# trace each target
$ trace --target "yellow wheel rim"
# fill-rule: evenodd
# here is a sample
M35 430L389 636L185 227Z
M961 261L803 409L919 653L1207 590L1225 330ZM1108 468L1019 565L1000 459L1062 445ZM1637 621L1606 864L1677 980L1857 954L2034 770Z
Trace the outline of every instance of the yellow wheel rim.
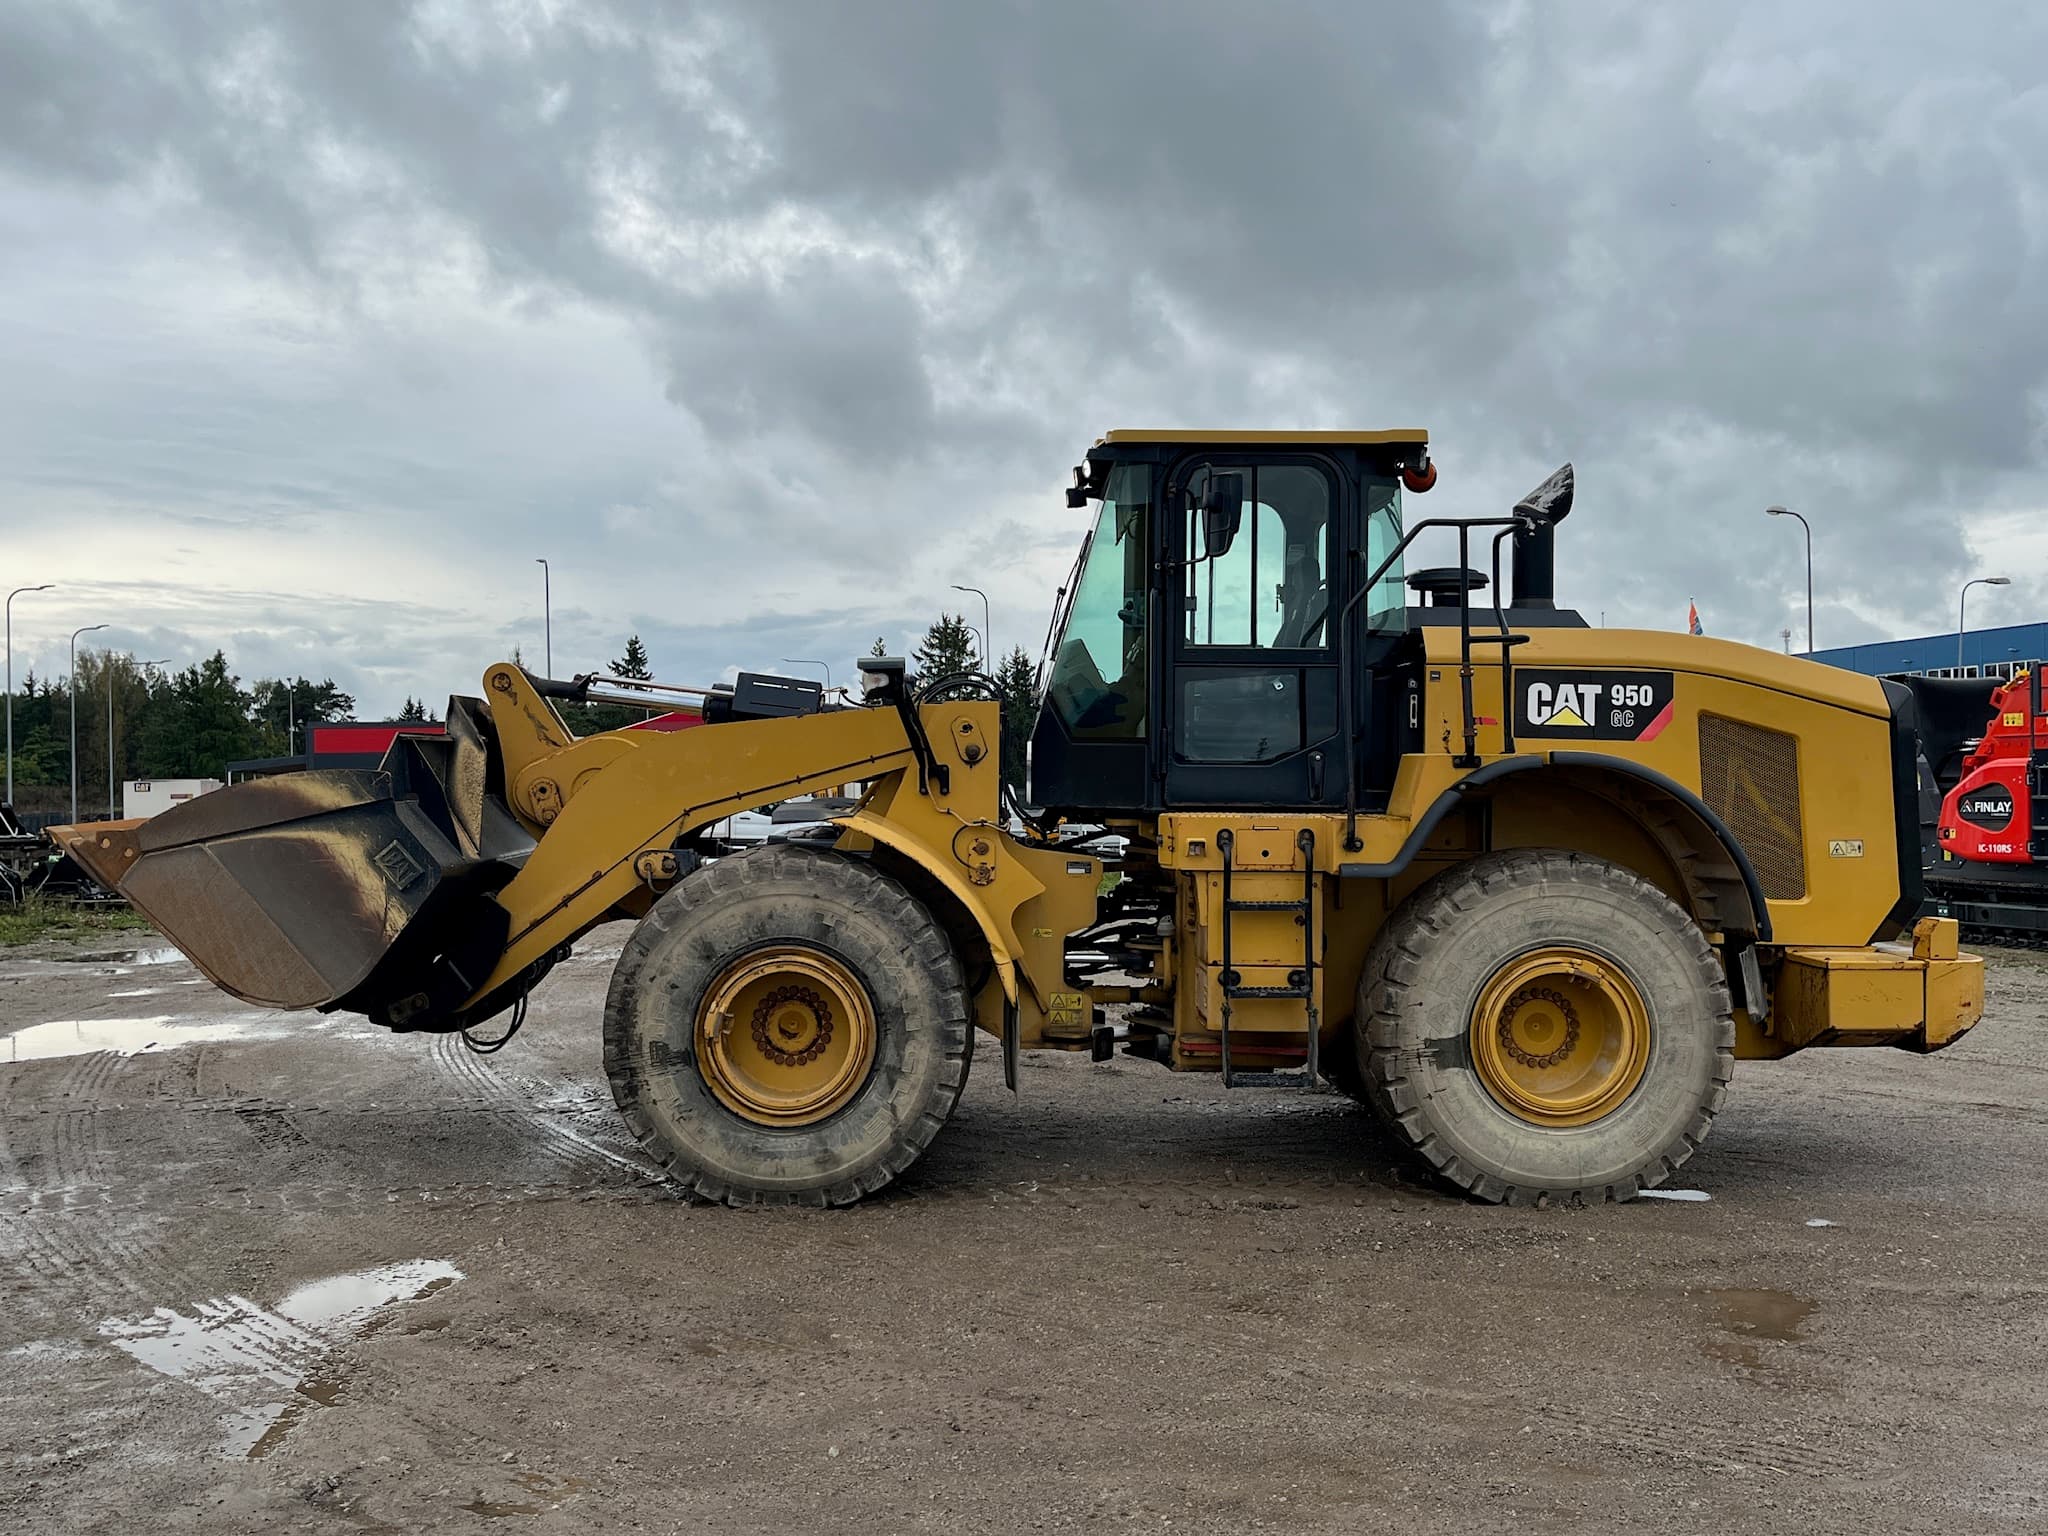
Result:
M700 1066L707 1085L725 1107L752 1123L783 1127L810 1124L833 1114L852 1099L866 1079L874 1061L877 1036L875 1016L865 988L845 964L820 951L794 946L780 946L754 953L728 965L707 990L696 1024Z
M1585 1125L1615 1110L1634 1090L1646 1072L1650 1049L1649 1014L1635 985L1615 964L1586 950L1548 946L1505 964L1484 987L1469 1026L1471 1054L1480 1079L1494 1099L1517 1117L1538 1125L1558 1127Z

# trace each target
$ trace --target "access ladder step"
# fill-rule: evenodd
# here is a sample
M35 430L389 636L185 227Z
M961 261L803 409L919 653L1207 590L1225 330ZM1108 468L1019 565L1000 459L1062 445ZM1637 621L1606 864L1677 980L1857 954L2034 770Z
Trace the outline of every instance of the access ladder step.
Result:
M1278 912L1282 911L1307 912L1310 903L1302 899L1276 899L1272 900L1231 900L1227 905L1227 910L1234 912L1251 912L1255 911Z
M1277 999L1294 998L1305 999L1313 995L1308 985L1272 987L1225 985L1224 995L1233 999Z
M1272 1071L1237 1071L1232 1074L1230 1087L1297 1087L1305 1089L1319 1089L1322 1085L1320 1079L1312 1077L1307 1071L1276 1070Z

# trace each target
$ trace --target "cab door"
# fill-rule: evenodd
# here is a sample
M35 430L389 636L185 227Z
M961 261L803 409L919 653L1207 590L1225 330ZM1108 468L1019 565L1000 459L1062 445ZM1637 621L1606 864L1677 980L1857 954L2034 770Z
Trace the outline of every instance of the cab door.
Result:
M1192 457L1173 467L1163 505L1170 520L1163 733L1164 803L1171 807L1323 807L1343 803L1338 664L1333 627L1344 605L1346 480L1330 462L1316 455L1250 456L1221 452Z

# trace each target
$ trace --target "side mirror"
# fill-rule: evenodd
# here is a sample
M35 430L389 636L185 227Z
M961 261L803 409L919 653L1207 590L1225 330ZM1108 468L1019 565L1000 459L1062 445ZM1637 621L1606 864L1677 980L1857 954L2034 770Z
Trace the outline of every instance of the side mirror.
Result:
M1513 515L1537 527L1548 527L1562 521L1571 510L1574 493L1574 472L1571 463L1566 463L1515 505Z
M1241 525L1243 511L1244 477L1241 473L1212 474L1208 478L1200 503L1203 533L1203 558L1216 558L1228 552Z

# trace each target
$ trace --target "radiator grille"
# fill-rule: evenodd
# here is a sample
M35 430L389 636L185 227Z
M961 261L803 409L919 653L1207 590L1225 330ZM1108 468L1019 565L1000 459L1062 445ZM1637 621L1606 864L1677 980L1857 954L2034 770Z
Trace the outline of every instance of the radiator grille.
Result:
M1801 899L1806 893L1801 793L1796 739L1788 734L1705 713L1698 721L1702 798L1724 821L1754 866L1764 894L1769 899Z

